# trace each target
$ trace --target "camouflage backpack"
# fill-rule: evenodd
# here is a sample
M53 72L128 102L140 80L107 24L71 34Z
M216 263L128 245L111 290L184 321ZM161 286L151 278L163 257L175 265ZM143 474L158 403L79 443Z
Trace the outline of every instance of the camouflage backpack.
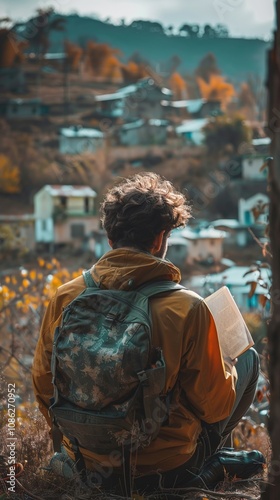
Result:
M165 382L165 362L161 349L153 349L151 341L152 329L149 307L149 297L165 292L175 291L184 287L169 281L152 282L132 291L108 290L99 288L91 277L90 271L85 271L84 276L86 289L64 309L61 325L56 329L51 363L54 389L54 395L50 411L54 425L53 432L55 452L59 449L57 435L57 431L67 437L72 444L76 459L83 465L80 447L101 454L106 454L119 449L129 448L130 451L149 444L157 435L161 426L168 417L167 395L163 393Z

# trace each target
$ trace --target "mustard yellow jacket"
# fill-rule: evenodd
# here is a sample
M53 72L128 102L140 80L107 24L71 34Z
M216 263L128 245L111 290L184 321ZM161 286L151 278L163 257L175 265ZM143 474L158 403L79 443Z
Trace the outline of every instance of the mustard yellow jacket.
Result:
M185 463L194 453L201 428L201 421L213 423L225 418L229 415L235 400L234 378L226 371L221 355L217 334L213 319L203 299L194 292L186 290L180 290L169 294L153 297L150 301L153 326L152 342L154 346L162 348L166 363L166 391L173 389L173 399L168 425L162 427L158 436L148 447L138 450L136 461L137 470L140 474L150 473L157 470L166 471ZM110 251L99 260L92 269L92 278L104 288L123 289L129 288L128 283L132 278L135 287L151 280L168 279L178 283L181 278L180 271L170 262L136 250L123 248ZM85 289L84 278L81 276L59 287L49 304L44 317L35 353L33 367L33 381L35 394L41 411L49 424L51 424L48 412L49 402L53 394L53 387L51 381L51 360L53 337L56 326L60 324L63 308ZM92 470L109 467L119 467L118 459L112 463L112 457L98 455L81 448L87 467ZM64 443L70 456L74 458L69 442L65 438Z

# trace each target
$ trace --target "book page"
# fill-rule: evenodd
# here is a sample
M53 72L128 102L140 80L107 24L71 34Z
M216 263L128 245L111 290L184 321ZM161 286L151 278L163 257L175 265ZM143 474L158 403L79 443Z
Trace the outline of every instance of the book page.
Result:
M254 342L247 326L228 288L224 286L205 299L205 302L210 310L214 319L222 352L224 358L229 356L232 360L237 357L254 344Z

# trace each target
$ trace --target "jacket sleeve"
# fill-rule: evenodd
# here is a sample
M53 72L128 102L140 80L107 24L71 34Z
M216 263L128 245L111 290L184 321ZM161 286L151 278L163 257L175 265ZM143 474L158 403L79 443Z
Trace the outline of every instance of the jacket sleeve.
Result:
M180 372L180 382L183 395L187 405L198 418L208 423L213 423L228 417L232 409L235 399L235 381L233 376L226 371L221 352L214 320L209 310L204 302L202 300L193 307L188 316L186 322L186 340L184 348Z
M51 359L53 339L55 324L55 306L56 296L54 296L50 302L45 313L41 327L39 338L35 351L32 370L33 387L36 399L39 404L39 409L46 419L48 424L51 425L51 420L49 416L48 409L50 405L50 399L53 395L53 390L51 368Z

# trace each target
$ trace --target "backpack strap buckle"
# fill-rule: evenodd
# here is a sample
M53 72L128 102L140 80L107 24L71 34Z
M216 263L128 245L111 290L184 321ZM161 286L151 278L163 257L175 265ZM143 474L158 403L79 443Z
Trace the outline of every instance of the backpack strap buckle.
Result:
M141 384L141 385L146 386L150 385L149 384L148 377L145 370L141 370L143 371L137 372L137 374L138 378Z

